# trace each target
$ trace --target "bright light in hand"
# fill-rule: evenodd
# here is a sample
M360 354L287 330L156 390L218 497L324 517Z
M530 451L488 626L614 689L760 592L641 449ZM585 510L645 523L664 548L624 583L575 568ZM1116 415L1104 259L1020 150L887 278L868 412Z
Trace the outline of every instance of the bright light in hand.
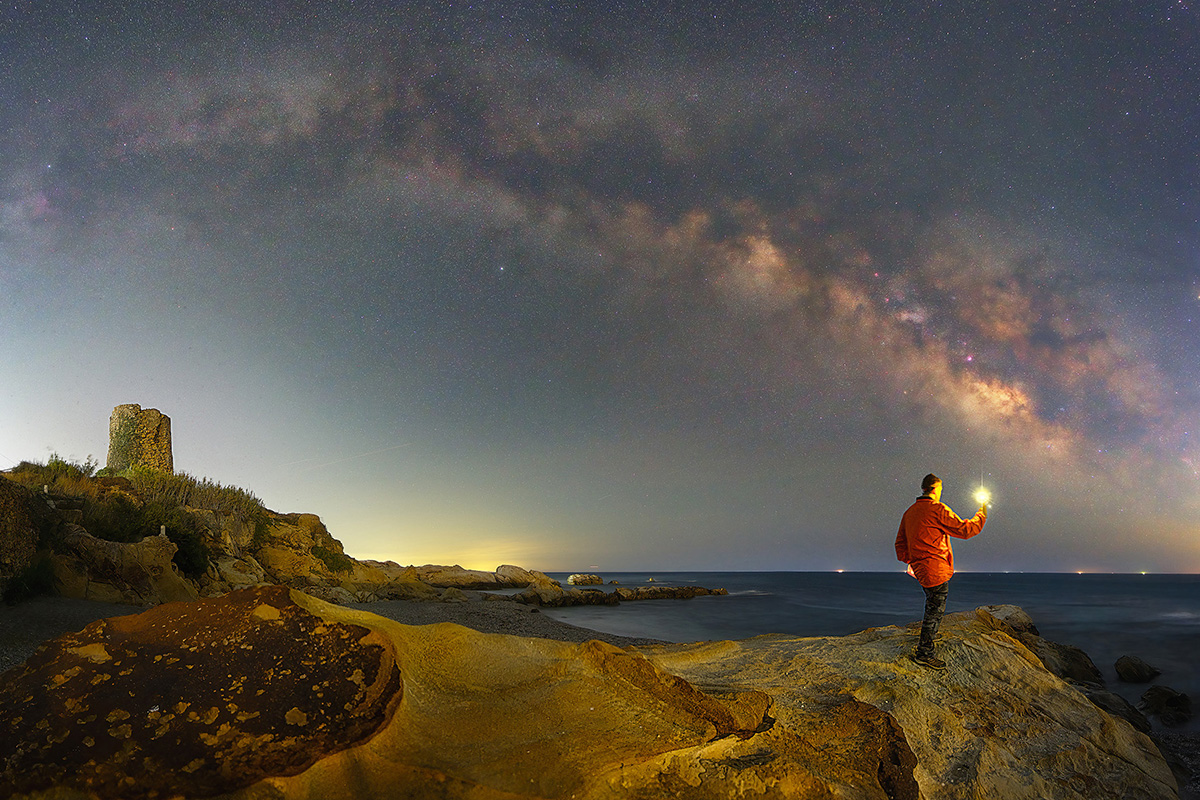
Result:
M974 499L982 505L988 503L990 500L990 492L985 488L981 487L974 493Z

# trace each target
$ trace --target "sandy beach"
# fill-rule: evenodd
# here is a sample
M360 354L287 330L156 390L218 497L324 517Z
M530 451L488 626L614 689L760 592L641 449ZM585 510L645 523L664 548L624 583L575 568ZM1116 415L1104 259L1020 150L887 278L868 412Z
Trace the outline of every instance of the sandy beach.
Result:
M466 602L442 603L395 601L355 604L351 606L410 625L423 625L444 622L456 623L482 632L579 642L597 639L620 646L655 643L653 639L623 637L582 628L553 620L534 607L507 601L484 601L481 594L472 593L472 599ZM0 606L0 672L13 668L33 654L40 644L61 634L80 630L95 620L140 613L144 608L126 605L65 598L40 597L15 606Z

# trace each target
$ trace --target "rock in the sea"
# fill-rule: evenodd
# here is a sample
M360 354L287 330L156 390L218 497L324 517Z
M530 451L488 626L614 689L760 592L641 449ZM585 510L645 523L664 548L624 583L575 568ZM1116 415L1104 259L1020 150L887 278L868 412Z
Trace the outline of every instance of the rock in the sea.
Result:
M1151 686L1142 696L1138 707L1148 716L1157 716L1164 725L1175 726L1185 723L1193 717L1192 705L1189 695L1179 692L1168 687L1156 684Z
M1106 689L1096 686L1083 685L1079 688L1093 704L1113 715L1121 717L1143 733L1150 734L1152 727L1146 717L1131 704L1119 695Z
M934 673L910 661L914 635L901 628L879 628L848 637L808 639L781 636L624 650L594 641L580 645L531 638L482 634L451 624L411 627L278 588L239 591L219 600L166 605L141 615L106 621L54 642L0 682L0 796L74 798L226 797L230 800L427 797L479 800L527 798L851 798L879 800L1175 798L1177 786L1151 740L1099 709L1045 668L998 620L980 612L947 616L939 650L949 670Z
M1162 672L1136 656L1124 655L1117 659L1114 666L1119 679L1125 682L1134 683L1147 683Z
M571 574L568 578L569 585L599 585L604 583L600 576L593 574L581 573L579 574Z
M723 596L729 594L724 588L711 589L694 586L671 587L667 586L644 586L631 588L617 588L614 593L623 601L667 599L689 599L700 596Z
M538 584L529 587L523 591L513 595L509 599L521 603L550 607L589 605L615 605L619 603L619 599L615 592L591 589L565 589L557 585Z

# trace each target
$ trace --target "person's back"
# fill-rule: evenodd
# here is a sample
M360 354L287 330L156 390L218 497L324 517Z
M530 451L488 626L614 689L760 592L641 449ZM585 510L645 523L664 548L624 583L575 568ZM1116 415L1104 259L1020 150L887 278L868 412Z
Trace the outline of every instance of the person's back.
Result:
M908 564L922 586L935 586L949 580L954 571L954 559L949 537L968 539L981 532L987 513L982 510L969 520L963 520L946 505L928 495L921 495L903 515L897 539L897 558Z
M895 542L897 559L908 564L908 572L916 578L925 591L926 603L920 638L913 659L919 663L937 669L945 669L945 664L934 654L934 641L945 608L949 581L954 572L950 537L968 539L978 534L987 520L986 505L982 505L976 515L969 520L963 520L941 501L942 481L930 472L922 482L922 493L903 515Z

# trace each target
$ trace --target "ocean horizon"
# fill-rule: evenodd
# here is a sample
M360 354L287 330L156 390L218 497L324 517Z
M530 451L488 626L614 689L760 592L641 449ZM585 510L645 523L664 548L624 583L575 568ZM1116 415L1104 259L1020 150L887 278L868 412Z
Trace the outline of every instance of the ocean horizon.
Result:
M1153 684L1165 685L1200 700L1200 575L1148 573L957 572L951 582L946 612L968 611L984 605L1008 604L1020 606L1030 615L1044 638L1084 649L1099 668L1110 688L1136 706L1143 692ZM905 624L922 619L924 595L916 581L903 572L705 572L601 572L588 570L604 579L603 590L643 585L692 586L727 589L729 595L677 600L628 601L615 606L582 606L543 610L554 619L607 633L677 642L742 639L769 633L801 637L842 636L870 628ZM1141 658L1162 671L1150 684L1128 684L1118 680L1113 663L1126 654ZM1170 730L1200 730L1200 722L1195 720ZM569 572L546 573L566 585Z

